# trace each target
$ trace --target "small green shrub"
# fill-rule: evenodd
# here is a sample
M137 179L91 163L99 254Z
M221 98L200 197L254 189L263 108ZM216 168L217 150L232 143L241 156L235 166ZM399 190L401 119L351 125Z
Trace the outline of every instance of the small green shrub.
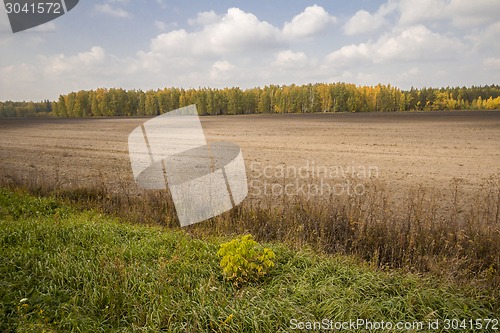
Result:
M221 244L219 249L217 255L221 257L220 266L226 279L232 281L238 285L248 282L258 280L261 276L265 275L274 264L275 253L271 249L263 247L253 239L253 235L245 235L229 242Z

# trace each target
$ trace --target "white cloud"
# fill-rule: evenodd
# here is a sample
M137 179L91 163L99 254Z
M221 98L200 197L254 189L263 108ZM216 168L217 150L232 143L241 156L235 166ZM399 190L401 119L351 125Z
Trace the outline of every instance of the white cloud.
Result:
M72 55L60 54L49 56L37 56L37 63L23 63L6 66L0 69L0 86L6 87L0 91L0 99L27 100L57 99L59 94L86 89L94 89L98 87L123 86L125 76L124 69L127 65L127 60L117 58L108 54L101 46L94 46L88 50ZM26 90L30 92L29 98L24 97Z
M498 13L500 13L500 1L496 0L477 0L473 1L465 0L422 0L418 1L408 0L400 0L397 4L400 14L399 24L404 25L413 25L419 23L438 21L450 21L455 27L469 28L484 25L498 21Z
M273 65L281 68L290 69L299 69L304 67L308 64L308 59L304 52L294 52L290 50L285 50L287 51L282 51L277 54L273 63Z
M169 29L175 28L179 25L175 22L173 22L167 23L163 21L157 20L154 21L154 25L159 31L163 32Z
M382 35L377 41L364 43L347 45L327 56L328 61L333 65L343 65L353 63L360 60L369 61L375 63L385 63L389 61L441 60L452 58L458 52L464 50L464 45L459 40L441 35L430 30L421 24L404 29L395 29L393 32Z
M0 46L3 46L9 44L9 43L13 38L12 28L11 28L7 13L2 9L0 12Z
M0 69L0 73L2 74L1 78L8 78L8 81L12 81L16 80L23 81L35 81L35 76L33 76L33 72L37 69L33 65L22 63L18 65L12 65L6 66ZM7 87L7 85L4 86Z
M105 63L106 54L104 49L98 46L94 46L87 52L82 52L70 57L61 54L47 58L42 58L45 74L50 75L56 75L69 74L73 75L77 74L80 75L84 72L94 73L96 66Z
M188 22L191 25L199 25L203 26L215 23L220 20L220 16L218 15L213 11L209 11L207 12L202 12L198 13L196 18L194 19L189 19Z
M151 41L150 46L149 52L144 52L140 51L139 54L142 57L154 57L158 58L163 57L168 58L166 57L182 56L186 57L191 55L192 51L191 39L189 34L183 29L179 29L168 33L164 33L159 35Z
M139 52L139 56L144 63L154 62L156 67L160 62L169 63L172 58L178 59L195 58L202 60L203 57L218 56L232 54L243 54L249 51L256 51L276 48L281 44L279 30L267 22L259 21L256 16L236 8L230 8L224 16L217 17L217 21L210 13L211 18L197 31L191 32L181 29L158 35L151 41L149 50ZM199 14L197 24L201 23ZM202 15L205 19L208 15Z
M405 71L404 75L411 76L415 76L419 74L420 72L418 68L416 67L414 67L412 68L406 72Z
M232 75L236 68L234 65L227 61L216 61L212 66L210 70L210 78L212 81L216 81L223 82L229 80L232 76Z
M359 60L364 58L368 59L371 47L371 46L366 43L362 43L357 45L352 44L350 45L344 46L340 49L329 54L327 57L328 62L337 65L335 66L342 65L353 63Z
M398 82L393 82L393 84L396 84L400 82L404 82L413 81L419 77L417 76L421 75L421 70L417 67L411 67L411 68L395 76Z
M336 18L325 11L323 7L316 5L305 8L304 12L303 12L294 17L291 21L284 24L283 31L284 35L291 38L312 36L322 32L331 24L336 22Z
M372 14L365 10L360 10L344 24L343 28L345 35L354 35L363 33L374 32L383 26L388 25L389 21L388 19L398 8L398 4L394 0L390 0L386 3L383 3L377 10L376 12Z
M368 12L364 10L360 10L352 17L348 21L344 26L344 32L348 35L352 35L374 31L380 28L385 22L384 17L381 15L375 14L373 15Z
M87 52L80 53L75 57L70 59L74 59L76 60L81 64L85 66L93 65L94 64L98 63L102 63L105 57L105 52L103 48L99 46L93 46L89 52Z
M409 0L402 0L398 2L398 8L400 13L399 24L401 25L408 26L431 21L436 20L442 19L446 17L446 6L447 0L421 0L417 1Z
M498 16L500 13L500 1L496 0L476 0L472 1L458 0L452 0L448 7L453 16L452 17L452 22L458 26L468 27L481 25L491 23L498 22Z
M460 50L463 46L459 40L449 38L433 32L424 26L418 25L409 28L399 32L392 36L386 36L381 38L375 45L375 53L379 56L381 61L386 60L394 60L401 59L405 60L426 59L440 59L453 57L453 52Z
M154 23L155 27L159 30L161 31L165 31L167 27L167 24L164 22L157 20L155 20Z
M492 69L495 69L499 70L500 68L500 57L496 58L494 57L492 57L485 59L484 62L483 62L485 66Z
M128 12L121 8L117 8L108 3L104 3L106 4L99 4L94 6L94 8L97 12L115 17L123 18L127 18L131 16Z
M498 42L498 37L500 34L500 21L493 24L489 25L482 29L478 29L470 33L465 38L472 41L476 47L484 49L495 50L500 53L500 45Z
M131 60L128 69L129 75L144 75L144 73L154 73L154 79L162 83L167 82L171 85L194 86L205 85L209 86L244 85L262 75L267 75L269 66L274 52L286 45L286 41L281 30L267 22L259 20L255 15L243 11L237 8L230 8L224 15L218 15L213 12L206 12L198 14L196 18L189 21L194 30L179 29L160 34L152 39L148 49L137 52L136 58Z
M51 32L56 31L56 24L52 21L51 21L44 24L37 26L30 31L43 32Z
M261 21L254 15L243 11L237 8L232 8L218 21L206 26L201 35L203 39L198 41L200 44L205 43L214 53L221 53L259 49L271 47L275 47L279 40L279 30L267 22Z

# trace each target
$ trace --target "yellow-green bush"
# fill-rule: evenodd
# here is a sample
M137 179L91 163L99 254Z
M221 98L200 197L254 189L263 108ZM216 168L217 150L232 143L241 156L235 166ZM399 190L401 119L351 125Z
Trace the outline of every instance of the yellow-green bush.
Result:
M220 266L226 279L230 280L239 285L246 282L258 280L261 276L265 275L274 264L275 253L271 249L263 247L253 239L253 235L245 235L229 242L221 244L217 254L221 257Z

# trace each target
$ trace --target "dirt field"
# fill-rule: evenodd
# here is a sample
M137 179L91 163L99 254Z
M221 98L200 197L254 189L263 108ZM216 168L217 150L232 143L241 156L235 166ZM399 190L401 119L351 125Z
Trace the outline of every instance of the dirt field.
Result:
M416 185L447 187L454 178L462 179L469 189L475 188L484 179L493 175L500 176L500 111L471 112L458 112L332 114L292 115L256 115L203 117L202 122L208 141L230 141L241 146L250 180L265 172L274 176L283 167L290 167L309 172L330 172L329 177L338 180L348 177L361 178L368 176L380 179L399 192ZM142 118L122 119L0 119L0 175L5 179L14 174L35 177L54 178L66 186L86 186L101 182L111 186L130 184L132 178L127 145L128 133L148 119Z

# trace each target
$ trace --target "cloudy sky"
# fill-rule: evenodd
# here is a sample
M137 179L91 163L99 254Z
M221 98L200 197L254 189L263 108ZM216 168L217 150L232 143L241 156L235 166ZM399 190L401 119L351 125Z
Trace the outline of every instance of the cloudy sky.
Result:
M0 8L0 100L29 100L56 99L58 95L83 89L119 87L130 89L153 89L165 87L215 87L238 86L244 88L274 84L296 84L344 81L361 85L387 83L406 89L411 87L500 84L500 0L353 0L349 1L263 0L242 1L156 0L82 0L74 9L56 20L30 30L13 34L10 28L5 8Z

